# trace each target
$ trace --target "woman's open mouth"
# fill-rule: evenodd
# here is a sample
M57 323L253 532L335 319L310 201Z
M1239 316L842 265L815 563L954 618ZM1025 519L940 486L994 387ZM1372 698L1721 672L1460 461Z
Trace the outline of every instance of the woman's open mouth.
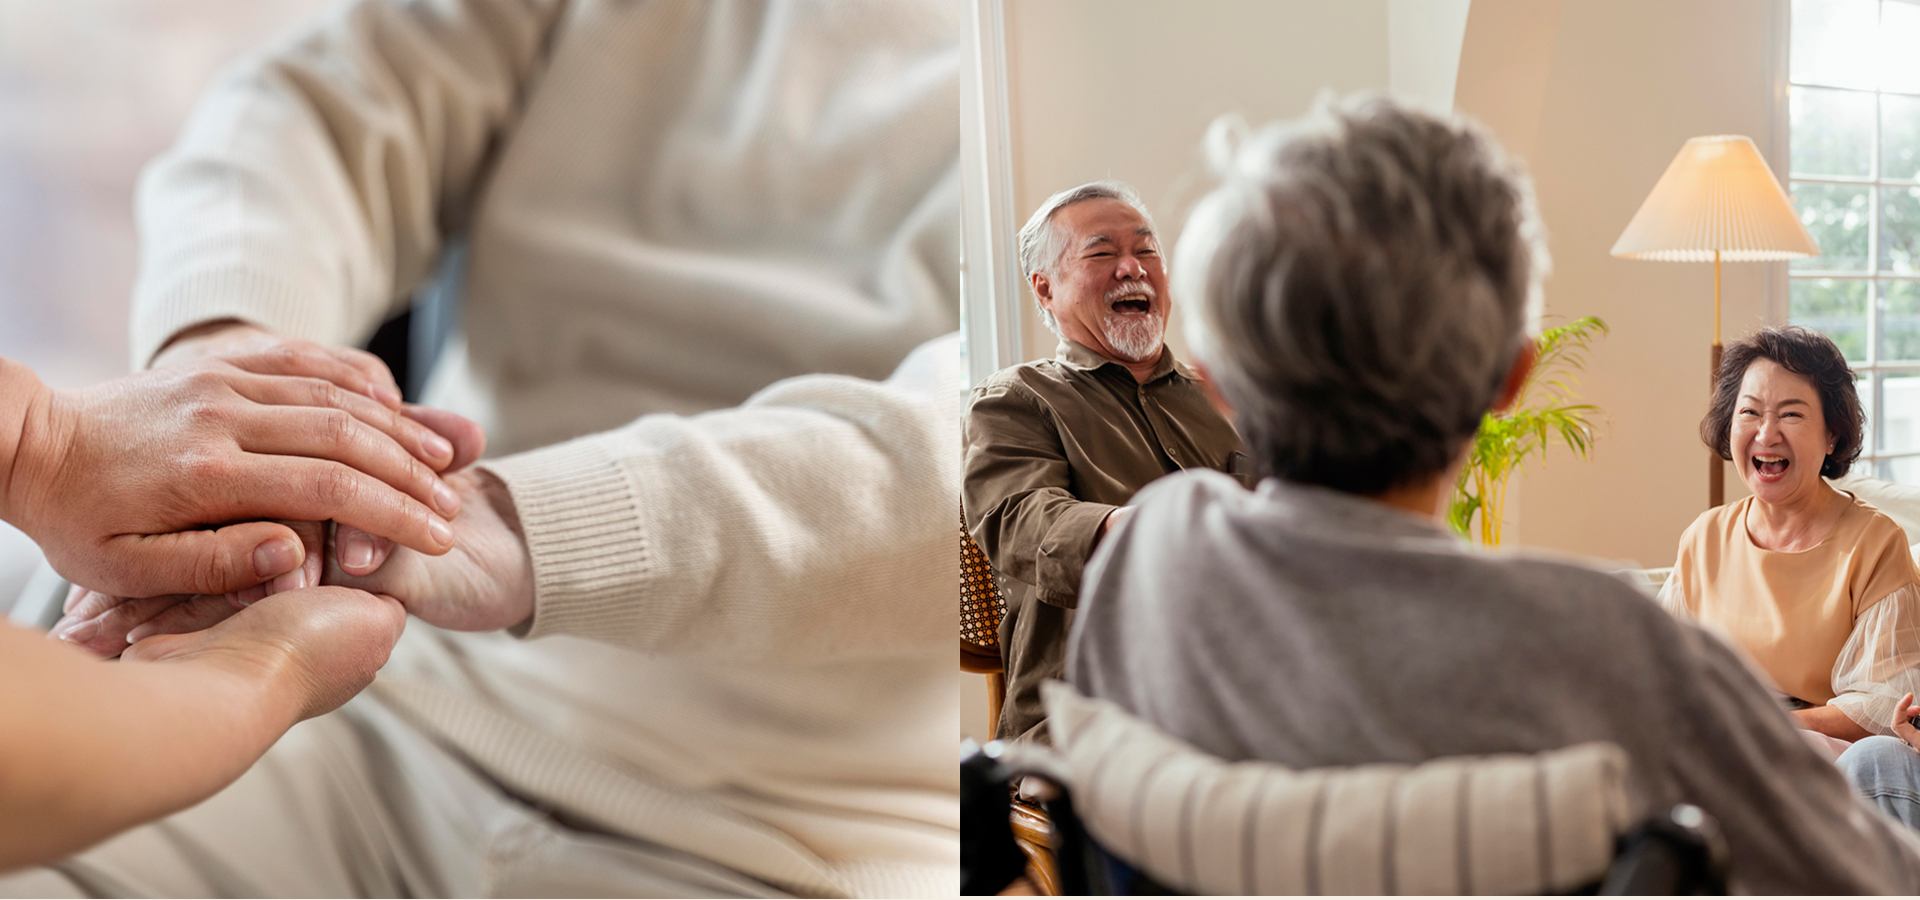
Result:
M1790 465L1790 461L1782 456L1763 454L1756 454L1751 457L1754 470L1757 476L1766 481L1777 481L1784 477Z

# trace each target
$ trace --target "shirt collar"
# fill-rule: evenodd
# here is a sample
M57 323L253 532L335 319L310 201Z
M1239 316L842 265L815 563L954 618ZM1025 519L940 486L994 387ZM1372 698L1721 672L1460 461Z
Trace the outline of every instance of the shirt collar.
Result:
M1083 371L1094 371L1109 365L1126 368L1119 363L1104 357L1096 351L1070 339L1062 337L1056 351L1056 360ZM1197 378L1190 367L1176 359L1171 347L1163 345L1164 349L1159 362L1152 371L1146 383L1151 383L1174 373L1191 380Z

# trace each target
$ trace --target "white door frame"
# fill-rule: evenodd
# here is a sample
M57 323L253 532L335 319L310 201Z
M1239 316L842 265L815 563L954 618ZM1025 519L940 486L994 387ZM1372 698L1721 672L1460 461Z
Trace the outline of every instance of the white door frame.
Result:
M969 0L967 55L963 61L961 114L962 254L961 262L962 318L970 386L978 384L992 373L1023 360L1020 304L1026 288L1018 263L1015 236L1005 34L1004 0Z

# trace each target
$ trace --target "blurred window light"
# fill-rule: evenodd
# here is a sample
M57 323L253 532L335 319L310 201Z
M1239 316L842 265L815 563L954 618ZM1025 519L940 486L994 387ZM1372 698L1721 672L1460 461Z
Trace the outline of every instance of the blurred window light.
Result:
M1867 416L1867 439L1857 471L1904 483L1920 484L1920 51L1920 3L1909 0L1792 0L1788 71L1789 187L1800 216L1821 246L1824 255L1789 264L1789 321L1827 333L1840 347L1860 378L1857 384Z

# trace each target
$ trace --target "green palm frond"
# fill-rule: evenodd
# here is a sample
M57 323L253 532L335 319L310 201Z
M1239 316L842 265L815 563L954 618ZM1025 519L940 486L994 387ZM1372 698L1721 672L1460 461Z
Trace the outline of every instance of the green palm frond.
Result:
M1506 490L1511 475L1524 469L1529 459L1542 458L1554 443L1562 444L1583 460L1588 457L1596 437L1593 419L1602 413L1592 404L1576 402L1573 386L1575 375L1583 369L1594 341L1610 332L1607 325L1596 317L1585 317L1543 331L1536 341L1537 359L1513 408L1503 415L1485 414L1468 461L1461 474L1449 510L1448 525L1459 534L1468 535L1477 515L1482 543L1498 545Z

